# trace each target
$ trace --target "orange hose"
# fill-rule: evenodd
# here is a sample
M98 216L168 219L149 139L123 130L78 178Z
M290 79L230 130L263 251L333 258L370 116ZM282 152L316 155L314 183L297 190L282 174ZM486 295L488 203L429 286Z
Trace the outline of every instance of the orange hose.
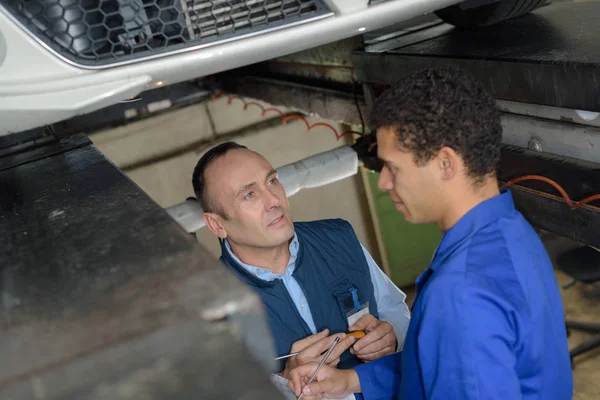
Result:
M252 101L247 103L242 97L235 95L227 95L227 104L231 106L233 99L239 99L244 104L243 108L245 112L251 105L258 107L261 111L261 117L265 116L267 112L272 111L278 113L282 118L282 125L286 124L289 121L298 119L304 122L309 132L316 127L325 127L330 129L335 135L337 140L338 140L347 135L354 135L352 134L362 135L362 133L350 130L351 131L346 131L340 134L332 125L323 122L319 122L311 125L303 115L296 114L285 116L283 112L275 108L265 108L257 102ZM212 94L211 98L213 101L220 97L226 95L218 90Z
M526 175L513 179L501 186L502 189L507 188L515 184L523 181L532 180L536 180L544 182L549 184L553 186L561 195L569 207L574 210L592 201L596 200L600 200L600 194L596 194L585 198L577 202L572 201L563 188L557 183L551 179L543 176L535 175Z

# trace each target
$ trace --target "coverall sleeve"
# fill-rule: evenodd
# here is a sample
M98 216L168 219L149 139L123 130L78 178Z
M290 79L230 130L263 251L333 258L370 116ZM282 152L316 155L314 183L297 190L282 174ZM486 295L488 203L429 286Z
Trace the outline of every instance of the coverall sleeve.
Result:
M392 399L396 398L400 386L401 378L401 353L394 353L355 367L355 370L358 375L362 393L365 400L375 400Z

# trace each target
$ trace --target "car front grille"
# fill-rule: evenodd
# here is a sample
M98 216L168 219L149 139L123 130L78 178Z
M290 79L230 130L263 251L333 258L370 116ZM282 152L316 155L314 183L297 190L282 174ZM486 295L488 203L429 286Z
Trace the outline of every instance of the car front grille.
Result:
M78 65L90 67L102 67L157 56L171 52L213 44L292 25L330 14L322 0L20 0L0 0L0 4L21 25L56 53Z

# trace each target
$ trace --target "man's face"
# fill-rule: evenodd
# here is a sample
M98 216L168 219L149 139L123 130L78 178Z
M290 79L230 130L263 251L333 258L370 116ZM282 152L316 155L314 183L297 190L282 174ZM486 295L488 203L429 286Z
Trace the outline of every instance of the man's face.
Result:
M293 237L294 230L289 210L289 205L284 189L279 180L276 172L268 161L260 155L252 151L241 149L234 149L214 161L205 172L208 193L210 197L229 218L225 219L217 216L218 220L222 227L220 237L227 237L230 242L239 246L266 248L275 247L287 242Z
M390 128L382 127L377 130L378 157L385 162L378 183L378 188L388 192L397 210L402 213L406 221L417 224L437 222L440 217L443 200L440 196L442 183L436 170L436 162L430 162L423 166L416 164L412 153L401 150L397 142L395 131Z

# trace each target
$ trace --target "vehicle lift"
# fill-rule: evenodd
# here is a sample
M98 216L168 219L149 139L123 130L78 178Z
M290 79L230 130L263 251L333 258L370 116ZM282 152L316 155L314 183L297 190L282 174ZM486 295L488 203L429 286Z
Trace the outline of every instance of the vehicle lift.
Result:
M0 145L0 238L4 251L0 253L0 299L0 397L16 399L105 399L153 398L252 399L281 398L266 374L274 367L272 342L258 298L214 260L190 233L200 228L201 212L193 198L164 211L94 146L84 133L56 139L46 137ZM214 87L228 95L267 101L358 126L377 95L389 85L412 71L431 66L457 66L473 73L499 102L504 130L500 180L511 187L517 207L535 227L600 249L600 200L591 196L600 193L600 31L596 19L600 9L599 3L559 3L541 8L531 14L488 27L462 31L431 19L411 28L401 25L379 36L365 36L358 50L347 52L348 48L356 49L356 38L327 47L213 76ZM375 170L381 167L373 152L374 135L367 135L352 143L279 169L289 195L304 187L321 185L354 174L360 165ZM527 175L546 177L557 183L567 197L550 184L539 180L514 180ZM337 165L329 177L316 174L326 166ZM582 205L570 201L587 198L592 200Z

